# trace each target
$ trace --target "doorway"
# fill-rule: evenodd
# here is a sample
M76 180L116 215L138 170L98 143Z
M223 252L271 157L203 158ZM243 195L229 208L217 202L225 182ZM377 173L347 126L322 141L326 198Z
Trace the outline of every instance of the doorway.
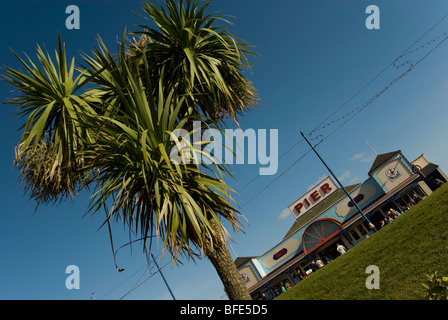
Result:
M317 252L317 254L323 259L321 260L325 262L325 257L327 257L331 259L332 260L336 259L340 254L337 250L336 248L339 240L340 243L340 237L339 237L335 239L334 239L327 245Z

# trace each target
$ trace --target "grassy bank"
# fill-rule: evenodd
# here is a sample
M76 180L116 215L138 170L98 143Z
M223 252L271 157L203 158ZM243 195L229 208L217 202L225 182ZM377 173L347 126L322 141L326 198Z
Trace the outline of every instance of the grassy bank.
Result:
M431 195L406 212L391 223L350 250L287 291L277 298L291 300L314 299L423 299L424 289L420 284L426 280L425 275L437 271L443 275L448 276L448 184L446 184ZM370 265L375 265L379 267L380 273L380 289L367 290L365 283L368 276L365 269Z

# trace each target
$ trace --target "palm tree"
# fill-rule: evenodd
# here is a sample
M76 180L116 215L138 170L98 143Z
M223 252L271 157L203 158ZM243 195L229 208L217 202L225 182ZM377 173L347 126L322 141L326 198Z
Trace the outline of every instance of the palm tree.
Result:
M177 6L174 0L165 0L166 10L162 7L158 7L148 1L144 2L143 9L148 19L158 28L142 25L143 30L134 32L135 35L139 35L130 48L134 57L140 58L144 55L149 67L154 89L158 90L158 82L163 74L162 85L166 88L176 88L179 95L187 95L186 106L182 113L197 112L216 120L222 118L230 117L237 123L237 116L243 114L258 104L258 98L250 81L244 76L243 71L251 66L246 55L254 55L250 46L228 32L227 28L221 27L218 23L231 23L222 16L216 13L205 15L205 10L211 1L206 2L201 5L197 1L186 0L186 5L181 0Z
M58 50L55 55L56 65L48 53L44 53L40 46L37 47L37 55L42 68L38 68L27 55L28 62L13 52L25 68L28 74L6 67L5 71L4 80L14 86L19 95L7 103L18 105L17 115L27 118L22 128L23 132L21 141L16 148L15 163L20 170L20 180L25 186L25 190L30 192L30 197L39 203L56 202L76 195L82 187L80 182L82 178L78 169L82 167L84 161L76 155L77 151L83 148L83 144L92 142L87 129L79 125L80 118L84 114L96 114L90 103L98 101L87 94L78 94L83 85L87 83L86 78L81 74L75 77L75 59L71 60L70 67L68 65L64 46L58 34Z
M166 0L169 14L162 8L158 11L150 2L145 2L145 10L162 31L158 33L147 27L138 41L125 45L126 32L114 58L101 39L92 56L83 55L86 66L74 70L74 58L68 70L63 46L59 38L59 50L56 54L57 66L38 47L38 56L43 72L30 59L28 64L17 55L29 74L6 67L6 81L15 86L21 94L10 102L19 105L18 115L28 117L23 127L24 133L17 150L16 163L21 172L21 181L38 203L62 200L88 187L94 190L88 212L94 214L110 205L105 222L116 221L123 223L140 236L144 251L150 256L153 237L163 239L162 252L168 251L175 263L182 256L193 258L198 255L206 255L215 267L230 299L251 299L226 245L228 234L222 220L236 230L241 230L240 215L232 204L231 189L224 183L224 175L230 175L228 165L213 163L209 164L175 163L170 158L171 150L184 150L174 133L178 129L185 129L191 132L191 121L199 119L220 130L219 120L228 115L236 121L236 115L253 106L257 99L250 82L239 72L246 66L247 46L240 44L224 29L211 25L219 16L202 16L207 3L199 8L197 3L187 0L187 6ZM180 42L186 42L179 55L169 51ZM78 90L88 83L93 86L80 95ZM192 155L203 152L190 146ZM170 35L179 33L180 37L169 40Z
M221 220L227 221L234 229L241 230L238 211L231 206L230 190L222 180L222 175L229 172L226 166L215 163L208 165L176 163L171 160L170 155L175 146L181 149L173 134L178 129L187 128L192 116L178 115L185 103L185 97L176 97L173 89L167 94L161 94L156 105L151 93L151 88L143 85L144 81L136 70L138 66L129 62L121 64L122 72L114 74L119 78L110 82L120 84L114 91L120 92L115 108L108 105L109 112L105 115L90 117L89 122L92 134L96 137L95 145L83 152L83 156L88 164L83 169L90 171L92 177L91 184L97 186L89 209L92 213L99 212L108 202L111 206L106 219L123 222L139 234L146 252L150 253L152 239L156 236L163 240L163 251L167 250L176 262L182 255L193 258L197 255L205 254L215 267L225 287L230 299L249 299L250 297L228 251L225 237L227 233Z

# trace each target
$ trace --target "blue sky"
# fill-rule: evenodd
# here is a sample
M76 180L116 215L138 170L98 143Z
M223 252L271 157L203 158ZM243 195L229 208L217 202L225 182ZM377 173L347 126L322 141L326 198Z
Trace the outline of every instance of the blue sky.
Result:
M278 129L278 148L280 156L301 140L300 132L309 133L325 120L323 124L332 123L319 131L324 138L345 121L346 117L387 86L404 71L389 67L368 86L346 104L346 102L448 13L448 3L444 1L362 1L358 0L322 1L213 0L208 12L217 11L232 16L231 32L255 46L256 57L250 59L255 66L247 74L262 99L262 105L239 120L242 129ZM89 299L94 295L98 299L171 299L158 273L133 290L134 285L147 278L154 269L145 271L145 257L138 246L120 250L117 256L117 264L126 271L119 273L115 270L107 228L98 229L104 216L83 216L87 207L89 194L84 192L72 202L68 201L57 206L42 206L34 213L35 204L29 201L17 181L18 173L13 167L14 147L21 137L16 132L21 123L21 119L9 117L14 113L14 106L2 105L0 109L0 157L2 209L0 215L0 299ZM414 69L318 146L318 151L345 185L364 181L375 156L366 141L380 154L401 149L408 160L413 160L423 153L447 173L448 169L446 122L448 118L447 42L436 49ZM20 65L8 48L26 53L34 59L36 44L44 45L51 52L56 48L58 30L66 44L67 54L80 62L79 53L92 51L99 33L110 48L125 29L138 30L134 25L146 22L131 11L141 12L141 1L21 1L3 0L0 6L0 22L3 32L0 47L0 63L17 69ZM265 252L281 240L293 223L292 214L285 214L288 206L329 173L311 152L285 173L280 175L309 149L303 141L280 159L277 175L259 176L235 197L246 219L244 233L231 232L234 241L230 250L233 257L256 256ZM225 292L211 263L204 259L172 267L166 255L158 264L166 266L163 271L177 299L222 299ZM233 165L235 179L227 181L237 192L258 175L259 165ZM373 4L380 8L380 30L369 30L365 27L366 7ZM79 5L80 13L80 30L67 30L65 8L72 4ZM65 267L76 264L80 270L80 290L67 290ZM427 33L411 50L431 41L448 30L448 17ZM115 248L129 241L121 225L113 225ZM409 60L415 63L433 48L437 41L409 55ZM0 82L0 101L4 102L13 96L10 85ZM275 182L259 194L268 184L277 178ZM155 247L155 254L159 256L160 248Z

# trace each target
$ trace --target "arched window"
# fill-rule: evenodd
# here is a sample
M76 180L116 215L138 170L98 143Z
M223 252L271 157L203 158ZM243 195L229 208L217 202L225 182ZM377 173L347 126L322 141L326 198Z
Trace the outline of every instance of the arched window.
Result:
M336 220L328 218L323 218L312 223L304 232L302 239L302 246L305 254L319 247L329 240L342 231L341 223Z

